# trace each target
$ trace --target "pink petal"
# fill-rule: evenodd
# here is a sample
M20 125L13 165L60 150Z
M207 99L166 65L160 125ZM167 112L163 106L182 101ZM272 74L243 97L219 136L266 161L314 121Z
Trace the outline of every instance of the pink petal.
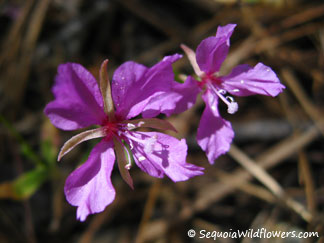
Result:
M179 140L173 137L162 133L152 132L133 132L132 134L137 138L143 141L144 144L133 141L133 147L132 151L134 156L135 163L145 172L151 176L161 178L166 175L175 182L179 181L183 181L195 176L203 174L202 168L192 164L186 163L187 147L185 140Z
M209 37L205 39L199 44L199 45L196 50L196 56L197 62L201 70L205 72L206 73L211 73L218 72L220 68L228 53L229 48L225 41L221 38L213 37Z
M240 96L246 96L256 94L271 96L275 96L282 92L285 86L281 84L278 78L271 68L259 62L255 67L251 67L248 65L240 65L234 68L230 74L221 78L223 81L222 85L224 89L233 95Z
M177 54L177 53L169 56L165 56L162 60L164 62L168 62L173 63L182 58L182 55L181 54Z
M229 24L223 27L221 25L217 30L216 36L209 37L203 40L199 45L196 50L196 56L197 62L201 70L208 74L215 73L213 72L218 72L228 53L230 42L229 40L233 32L236 25L234 24Z
M65 130L73 130L86 127L88 126L102 123L106 116L103 110L103 101L95 78L81 65L74 63L66 63L68 64L63 64L58 67L58 74L56 77L53 89L55 100L49 103L46 107L44 111L54 125L59 128Z
M176 54L172 56L166 57L160 62L150 68L146 68L145 66L132 62L127 62L121 65L115 72L112 81L112 94L116 110L116 115L117 115L125 120L127 120L140 114L149 102L152 96L159 92L168 91L172 88L172 84L174 81L174 76L172 68L172 63L182 57L180 56L182 55Z
M101 212L115 199L115 191L111 181L111 174L115 160L115 156L112 142L108 142L103 140L94 147L89 156L87 161L70 174L66 181L64 189L67 201L72 205L77 207L77 217L80 221L84 221L88 215Z
M216 37L219 38L224 38L222 39L226 40L227 45L230 46L230 38L236 26L236 24L228 24L224 26L219 26L217 29Z
M184 84L174 82L173 85L172 90L167 92L162 92L158 93L152 97L142 113L143 117L156 117L159 113L163 113L169 116L173 114L177 114L183 112L191 107L195 104L197 95L201 91L195 80L189 75Z
M211 93L207 91L202 97L206 104L206 106L201 118L197 134L197 141L201 148L205 151L208 158L210 164L213 164L216 158L225 153L228 152L231 143L234 136L234 132L232 128L230 123L222 118L218 112L217 105L217 98L213 97ZM212 110L211 107L215 107L217 108Z

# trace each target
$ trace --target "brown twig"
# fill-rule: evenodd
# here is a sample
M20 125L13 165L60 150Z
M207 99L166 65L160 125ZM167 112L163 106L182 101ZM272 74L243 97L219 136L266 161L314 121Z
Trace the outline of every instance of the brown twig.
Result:
M315 123L319 130L321 131L322 135L324 135L324 127L322 123L324 119L321 115L321 114L315 105L313 104L312 103L303 90L296 78L293 74L291 70L287 69L282 69L281 74L287 84L296 97L299 102L305 111Z
M154 180L154 181L150 189L147 200L144 207L144 210L141 221L140 222L138 232L135 241L137 243L143 242L143 235L147 225L150 219L157 199L158 193L160 190L161 184L161 180Z
M313 213L314 214L316 214L317 202L316 198L315 187L311 170L308 159L307 158L305 152L301 150L298 154L299 155L299 159L300 177L301 184L304 184L306 196L307 204L309 211Z
M272 177L261 167L254 161L246 155L246 154L233 144L232 143L229 153L229 155L233 158L243 167L257 179L267 187L276 197L282 201L289 207L301 216L305 221L310 222L314 219L312 215L302 204L289 197L285 193L283 189L276 180Z
M7 38L2 47L3 52L2 53L0 57L0 66L2 66L4 62L9 62L13 60L16 56L17 52L18 52L23 31L22 30L22 29L31 10L34 3L34 0L28 0L23 8L21 13L12 26L9 33Z
M239 185L244 183L252 178L250 174L246 170L239 169L231 174L232 185L221 186L219 182L210 184L200 191L196 201L195 201L190 209L184 208L180 213L180 218L184 220L190 217L193 213L198 212L207 208L210 204L220 200L237 188ZM305 146L314 140L319 134L319 130L315 127L311 127L311 128L298 135L293 135L263 153L255 159L256 163L263 168L266 169L273 167L281 162L286 158L293 154L299 149ZM212 191L214 193L209 193Z
M216 168L212 168L213 172L214 175L215 173L215 176L221 183L231 185L246 193L261 199L267 202L274 203L275 199L273 195L267 190L259 186L253 184L246 181L245 183L237 184L233 182L231 174L227 173Z

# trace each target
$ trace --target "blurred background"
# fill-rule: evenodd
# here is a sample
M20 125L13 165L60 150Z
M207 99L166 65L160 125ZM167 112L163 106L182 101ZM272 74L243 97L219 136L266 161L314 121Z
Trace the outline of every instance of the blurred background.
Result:
M31 243L43 242L214 242L214 239L199 239L199 230L224 232L264 228L268 231L318 232L319 236L323 235L324 177L323 115L324 93L324 2L312 0L160 0L155 1L143 0L41 0L1 0L0 5L0 238L0 243L23 242ZM110 76L119 65L128 60L136 61L150 67L167 55L174 53L183 53L179 46L183 42L194 50L201 40L216 33L217 26L238 23L231 40L230 54L222 67L222 73L228 73L235 65L246 63L252 65L261 62L273 68L286 88L284 92L275 98L259 96L236 98L240 108L235 115L226 114L226 106L220 105L221 115L232 123L235 133L235 138L230 152L222 156L211 166L195 140L196 131L204 105L200 98L194 107L182 114L167 118L180 132L174 136L187 139L189 149L188 162L205 167L205 175L175 184L167 178L157 179L150 177L134 166L131 171L136 190L131 190L122 180L116 167L111 177L117 193L116 199L104 212L91 216L83 223L76 221L76 208L66 202L63 192L65 178L81 162L85 161L91 149L97 141L82 143L58 164L56 160L58 151L65 141L77 133L61 131L53 127L43 112L45 105L54 98L51 91L58 64L69 62L81 63L97 77L101 61L109 59L108 71ZM323 237L300 238L244 239L219 238L217 242L324 242ZM173 65L176 74L193 72L187 59L183 58ZM197 237L188 238L188 229L196 229Z

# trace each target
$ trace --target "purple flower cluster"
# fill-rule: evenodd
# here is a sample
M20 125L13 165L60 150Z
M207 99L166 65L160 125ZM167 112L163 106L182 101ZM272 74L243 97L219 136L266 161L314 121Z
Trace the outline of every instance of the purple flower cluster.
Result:
M217 106L220 99L228 106L228 112L232 114L236 112L238 107L232 96L226 96L227 92L232 95L243 96L258 94L274 96L278 95L284 88L274 72L268 67L260 63L253 67L246 65L240 65L234 68L228 76L219 76L218 72L227 55L230 44L229 39L236 25L230 24L223 27L219 27L215 36L204 39L197 48L196 53L185 45L181 46L191 63L195 72L195 77L189 76L183 84L175 82L171 64L183 56L177 54L166 57L160 62L150 68L134 62L129 61L117 68L110 83L107 73L107 60L101 65L99 85L93 76L81 65L74 63L60 64L53 89L55 99L46 106L45 113L56 127L65 130L74 130L96 125L97 127L83 132L73 137L64 144L59 154L58 161L81 142L96 138L102 138L100 142L93 148L86 162L70 174L66 181L64 190L68 202L72 205L77 207L77 218L83 222L89 214L101 212L115 199L115 191L110 178L113 167L116 159L121 176L129 186L133 188L133 182L129 172L133 162L142 170L151 176L161 178L166 175L175 182L183 181L195 176L203 174L203 168L186 162L187 146L184 139L180 140L160 132L140 132L137 128L150 128L162 130L175 130L171 124L165 121L154 117L161 113L168 115L182 112L190 108L195 102L198 94L202 92L202 97L206 104L198 129L197 136L198 143L206 153L210 163L213 163L218 156L228 151L234 135L231 124L220 116ZM131 119L141 114L143 118Z

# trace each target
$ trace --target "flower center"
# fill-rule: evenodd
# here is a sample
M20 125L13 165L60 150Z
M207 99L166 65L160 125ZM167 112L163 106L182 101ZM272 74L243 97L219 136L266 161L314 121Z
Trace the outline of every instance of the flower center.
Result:
M228 113L233 114L238 110L238 106L237 102L234 101L233 97L229 96L223 96L226 94L226 90L222 89L221 86L223 80L215 75L214 73L209 73L211 74L205 74L201 77L202 81L198 83L201 88L205 88L216 95L217 96L226 104L228 108L227 111ZM216 107L210 107L215 111Z
M106 135L106 137L108 140L112 138L113 135L118 136L118 132L120 129L120 125L116 122L110 122L107 117L107 119L103 122L102 126Z
M202 76L201 77L201 82L199 82L199 86L201 87L205 87L206 85L206 84L210 83L216 85L216 86L220 86L221 85L223 81L218 77L214 74L216 73L207 73L206 75L206 73Z

